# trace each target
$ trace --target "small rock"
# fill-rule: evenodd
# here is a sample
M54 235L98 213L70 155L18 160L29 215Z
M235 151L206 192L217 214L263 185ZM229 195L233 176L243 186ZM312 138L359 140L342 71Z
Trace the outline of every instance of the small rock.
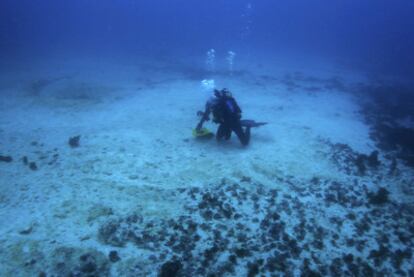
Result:
M382 265L383 261L385 261L387 257L390 253L389 248L383 245L380 245L378 249L376 250L371 250L369 255L368 258L373 259L374 259L374 263L377 267L378 266Z
M251 255L250 251L246 248L238 248L236 249L235 250L235 254L238 256L236 257L242 258L247 257Z
M251 181L251 177L246 176L242 176L241 180L239 181L241 182L245 182L250 183Z
M393 158L392 159L392 160L389 170L388 174L390 175L394 175L397 171L397 161L395 157Z
M4 156L0 155L0 161L9 163L13 161L13 158L10 156Z
M35 264L36 264L37 260L36 262L36 259L31 259L25 263L25 266L31 266Z
M368 197L369 203L376 205L381 205L386 203L389 201L388 194L389 196L389 191L386 189L382 187L375 193L368 193Z
M80 268L82 272L87 273L92 273L96 271L97 270L97 266L96 265L93 261L88 261L90 262L87 262L81 265L81 268Z
M81 242L82 241L85 241L90 239L91 237L88 235L84 235L86 236L83 236L79 238Z
M348 254L343 256L343 260L344 260L346 264L351 264L353 262L354 258L352 254Z
M21 229L19 232L19 234L23 235L27 235L31 233L32 232L34 228L34 224L32 223L26 227Z
M38 169L38 168L35 162L30 162L29 164L29 168L34 171Z
M379 162L378 157L379 152L378 151L374 151L368 156L367 161L369 166L376 169L380 164L380 160Z
M127 177L131 180L135 180L139 178L139 176L137 175L131 175Z
M121 226L122 221L111 219L102 225L99 229L98 236L99 240L107 244L109 244L113 246L122 247L125 245L127 239L126 237L127 233L122 231L122 224Z
M114 263L120 260L120 258L117 251L113 250L114 251L110 251L108 257L110 261Z
M78 135L77 136L71 137L68 142L70 147L73 148L75 148L80 146L80 137L82 136Z
M179 276L179 271L181 270L182 266L181 262L179 261L168 261L162 265L158 276L161 277L172 277Z
M109 276L110 265L109 265L107 257L103 253L94 250L90 250L86 251L82 249L78 248L66 247L59 247L54 250L52 254L53 259L50 260L52 264L48 275L53 276L90 276L88 277L97 276Z
M105 217L109 216L113 214L113 212L112 208L105 206L101 204L95 204L88 210L88 214L87 221L89 223L95 222L94 221L101 217Z
M358 170L358 174L362 176L365 175L366 170L365 161L367 158L367 156L363 154L359 154L355 160L355 166L356 166Z
M259 272L259 265L256 263L248 263L248 271L247 275L248 277L252 277L256 276Z

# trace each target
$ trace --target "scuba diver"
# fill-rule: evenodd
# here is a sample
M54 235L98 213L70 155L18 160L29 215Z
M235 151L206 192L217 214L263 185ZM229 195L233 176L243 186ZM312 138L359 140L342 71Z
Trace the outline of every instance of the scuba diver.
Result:
M204 112L200 111L197 114L202 117L195 130L195 136L212 135L209 131L203 132L202 124L210 119L209 115L212 113L213 117L213 122L219 124L216 134L217 141L224 139L229 140L232 132L235 132L243 146L248 145L250 140L250 131L251 127L256 127L268 124L264 122L256 122L253 120L241 120L241 116L242 112L239 106L229 90L225 88L221 90L214 89L214 95L207 101Z

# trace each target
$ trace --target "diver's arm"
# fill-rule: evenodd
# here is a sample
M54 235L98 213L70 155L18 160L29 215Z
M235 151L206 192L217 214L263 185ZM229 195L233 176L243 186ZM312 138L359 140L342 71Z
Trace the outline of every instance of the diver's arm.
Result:
M201 118L199 123L197 125L196 130L200 130L201 129L204 122L209 120L209 115L211 111L211 106L209 102L207 102L205 108L205 110Z

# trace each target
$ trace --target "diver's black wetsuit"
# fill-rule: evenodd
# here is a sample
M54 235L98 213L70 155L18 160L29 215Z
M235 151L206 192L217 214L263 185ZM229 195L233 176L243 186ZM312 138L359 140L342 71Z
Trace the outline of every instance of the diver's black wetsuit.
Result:
M234 131L238 137L242 145L247 145L250 140L250 127L246 127L244 131L240 121L242 112L236 101L230 94L225 91L216 91L215 96L208 101L206 105L205 111L201 120L197 128L201 128L204 121L208 120L209 114L212 113L214 118L213 119L214 122L219 124L216 135L216 139L219 141L223 139L228 140L231 136L231 132Z

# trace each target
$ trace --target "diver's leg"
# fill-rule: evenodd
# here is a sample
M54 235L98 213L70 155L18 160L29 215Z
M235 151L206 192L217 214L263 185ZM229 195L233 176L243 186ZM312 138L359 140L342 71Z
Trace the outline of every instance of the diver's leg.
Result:
M227 129L225 125L224 124L220 124L217 130L216 135L216 140L219 141L224 137L226 133L226 129Z
M245 135L247 143L248 144L250 140L251 132L251 126L250 128L249 126L245 128Z
M220 129L220 136L216 138L218 139L216 140L226 139L224 140L229 140L231 136L232 130L231 126L226 124L222 124L222 127Z
M240 123L236 123L232 126L232 130L235 132L239 139L242 144L243 145L245 146L249 144L250 138L250 127L246 127L245 131L243 131L243 128L242 128Z
M232 130L231 125L230 125L227 123L221 123L217 131L216 138L218 141L224 138L226 140L228 140L230 138Z
M227 140L229 140L231 138L232 128L230 128L229 125L225 131L226 131L225 133L225 137L223 137Z

